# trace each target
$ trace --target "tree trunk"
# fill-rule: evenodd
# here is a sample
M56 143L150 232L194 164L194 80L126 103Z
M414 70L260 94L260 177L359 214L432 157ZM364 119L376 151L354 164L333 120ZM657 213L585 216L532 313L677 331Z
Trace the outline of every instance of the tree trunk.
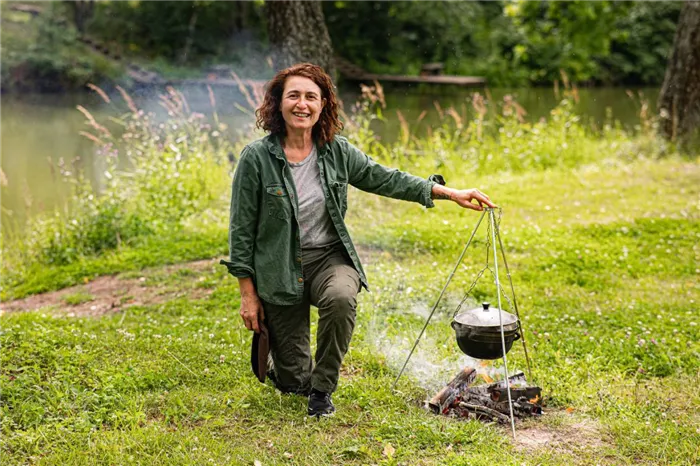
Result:
M85 27L88 20L92 18L94 11L94 0L76 0L65 2L69 7L72 10L74 23L81 36L85 33Z
M684 6L680 13L674 44L659 97L658 106L661 116L661 130L665 136L672 140L682 140L691 135L692 131L700 125L700 2L692 1L686 1Z
M272 58L275 69L279 70L301 62L308 62L321 66L331 77L335 77L335 70L332 47L321 5L319 1L278 0L265 2L265 10L270 44L272 48Z

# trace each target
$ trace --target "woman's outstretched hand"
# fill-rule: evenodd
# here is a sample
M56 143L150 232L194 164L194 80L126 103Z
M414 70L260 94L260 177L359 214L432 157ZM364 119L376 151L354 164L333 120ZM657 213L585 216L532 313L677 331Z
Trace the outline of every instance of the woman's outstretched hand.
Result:
M432 195L433 199L443 199L452 200L462 207L478 211L482 211L485 206L493 208L498 207L490 199L488 195L475 188L463 190L457 190L437 184L432 187Z
M480 211L482 211L485 205L492 208L498 207L490 200L489 196L483 193L474 187L473 189L461 190L455 190L451 197L452 200L462 207Z

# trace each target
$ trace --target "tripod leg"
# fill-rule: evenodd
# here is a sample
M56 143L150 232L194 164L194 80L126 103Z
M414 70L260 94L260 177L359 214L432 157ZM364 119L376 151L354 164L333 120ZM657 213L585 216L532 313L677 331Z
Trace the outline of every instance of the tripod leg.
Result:
M499 316L499 322L501 337L505 375L505 383L507 390L510 415L510 419L513 437L516 436L515 432L513 406L510 387L506 353L506 349L503 324L502 321L502 314L500 286L498 272L498 261L496 243L496 230L493 209L489 209L489 213L490 221L491 222L493 251L495 273L496 291L498 300Z
M391 390L394 390L411 357L426 329L447 287L452 279L476 233L485 215L486 211L484 211L481 216L463 250L452 272L449 276L428 318L425 323L412 348L397 377L392 385Z

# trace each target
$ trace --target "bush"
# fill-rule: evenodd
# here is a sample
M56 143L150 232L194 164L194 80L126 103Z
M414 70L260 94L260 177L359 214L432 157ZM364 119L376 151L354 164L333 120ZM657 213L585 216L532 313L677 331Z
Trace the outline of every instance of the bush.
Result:
M48 4L44 12L37 17L24 23L15 23L3 20L2 41L2 90L7 91L28 91L55 92L83 87L88 83L115 79L123 74L122 65L92 51L78 40L78 32L61 16L58 4Z

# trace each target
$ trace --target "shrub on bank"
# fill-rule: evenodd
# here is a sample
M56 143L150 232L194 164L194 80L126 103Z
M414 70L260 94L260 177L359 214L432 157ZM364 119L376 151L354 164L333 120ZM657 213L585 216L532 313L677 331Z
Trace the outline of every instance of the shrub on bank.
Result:
M0 57L2 74L2 92L57 92L73 89L82 89L87 83L119 79L123 74L123 66L117 62L91 50L78 40L78 31L60 15L56 13L61 7L58 2L47 2L42 13L35 18L30 18L13 11L8 6L2 5L2 45Z

